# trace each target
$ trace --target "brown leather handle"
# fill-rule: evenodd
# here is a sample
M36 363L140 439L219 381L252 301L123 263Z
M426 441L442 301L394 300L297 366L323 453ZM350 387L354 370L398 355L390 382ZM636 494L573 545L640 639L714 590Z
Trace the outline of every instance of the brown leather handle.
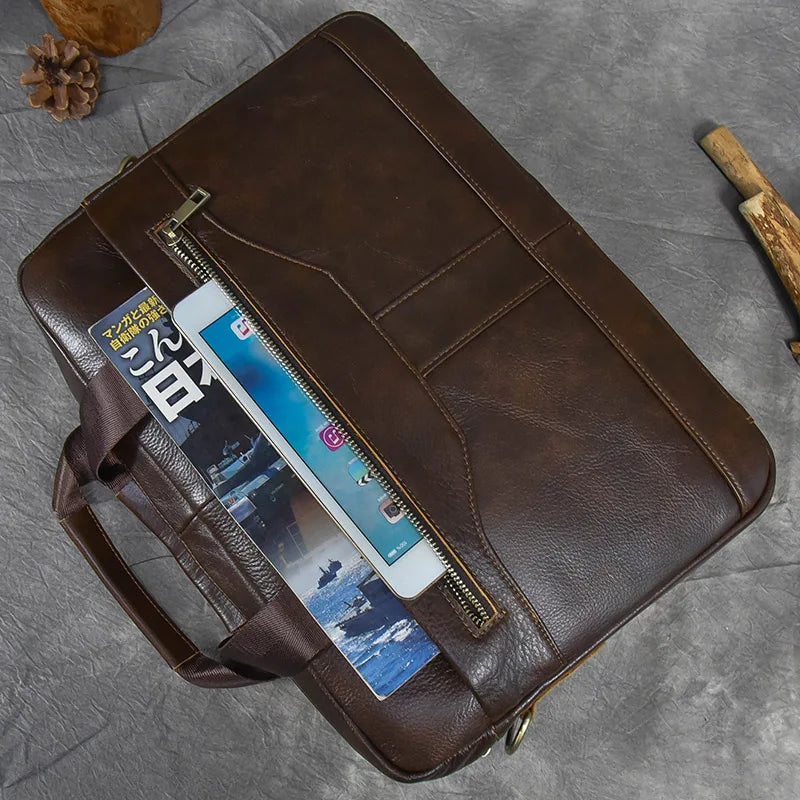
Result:
M146 590L126 563L83 496L80 486L92 478L83 430L79 427L66 440L57 469L54 487L53 506L62 526L106 587L171 668L183 678L193 684L208 688L222 688L249 685L258 681L239 674L220 662L204 654L191 641Z
M81 425L66 440L59 462L54 483L53 508L62 526L106 587L172 669L189 683L208 688L230 688L297 674L321 651L330 645L329 639L293 593L285 588L272 597L261 611L234 631L219 647L220 660L204 654L184 633L147 591L126 563L83 496L81 487L94 480L100 480L117 495L130 484L131 475L112 449L148 415L147 409L114 366L107 362L88 383L80 404ZM141 501L152 504L148 497L141 492ZM153 519L164 519L154 508Z

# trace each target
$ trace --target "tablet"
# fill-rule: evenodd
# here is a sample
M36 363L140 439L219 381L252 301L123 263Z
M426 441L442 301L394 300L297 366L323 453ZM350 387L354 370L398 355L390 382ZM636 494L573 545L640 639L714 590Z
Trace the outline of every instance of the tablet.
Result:
M176 305L173 320L275 449L298 476L391 590L401 598L413 599L444 574L444 567L431 546L357 456L344 436L265 346L215 282L211 281L202 286Z

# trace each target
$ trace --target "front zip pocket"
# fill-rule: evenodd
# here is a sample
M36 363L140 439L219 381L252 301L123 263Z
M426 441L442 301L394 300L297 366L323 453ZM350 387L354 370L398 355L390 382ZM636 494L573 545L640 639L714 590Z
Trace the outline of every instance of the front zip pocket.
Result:
M176 260L200 283L215 281L236 310L241 314L260 341L320 412L327 421L339 430L357 457L362 461L373 477L431 547L445 569L443 579L445 590L450 593L468 620L479 630L484 629L495 617L498 612L488 597L431 524L404 494L389 472L378 465L376 457L354 432L351 425L338 414L324 398L324 394L309 378L298 361L277 338L260 316L256 314L225 278L215 259L186 228L185 224L210 198L210 193L198 187L190 196L156 232Z

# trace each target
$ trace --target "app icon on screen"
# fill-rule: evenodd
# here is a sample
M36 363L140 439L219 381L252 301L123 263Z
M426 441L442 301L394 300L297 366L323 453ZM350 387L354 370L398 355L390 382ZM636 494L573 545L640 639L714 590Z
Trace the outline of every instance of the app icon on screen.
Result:
M388 498L379 505L379 510L390 524L395 524L401 520L404 516L403 512L397 505L393 499Z
M367 467L361 462L361 461L357 460L348 465L348 472L360 487L367 484L372 478Z
M329 450L334 451L345 445L345 440L341 433L332 425L328 425L320 431L319 436L320 438Z
M238 317L231 325L231 329L240 340L245 340L252 334L252 330L244 317Z

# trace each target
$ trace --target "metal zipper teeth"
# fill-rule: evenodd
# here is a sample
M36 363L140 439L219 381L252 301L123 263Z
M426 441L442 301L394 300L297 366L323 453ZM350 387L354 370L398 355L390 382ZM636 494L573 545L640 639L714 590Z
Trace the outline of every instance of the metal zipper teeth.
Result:
M445 569L445 583L469 619L480 629L492 617L453 566L442 546L425 524L400 496L391 483L376 466L371 458L341 423L325 402L321 400L300 371L266 332L225 281L221 279L210 260L185 229L181 231L172 230L179 235L170 242L165 242L185 266L202 282L215 281L236 310L243 316L259 340L310 400L328 422L337 428L356 456L360 459L374 479L401 510L412 525L431 547Z

